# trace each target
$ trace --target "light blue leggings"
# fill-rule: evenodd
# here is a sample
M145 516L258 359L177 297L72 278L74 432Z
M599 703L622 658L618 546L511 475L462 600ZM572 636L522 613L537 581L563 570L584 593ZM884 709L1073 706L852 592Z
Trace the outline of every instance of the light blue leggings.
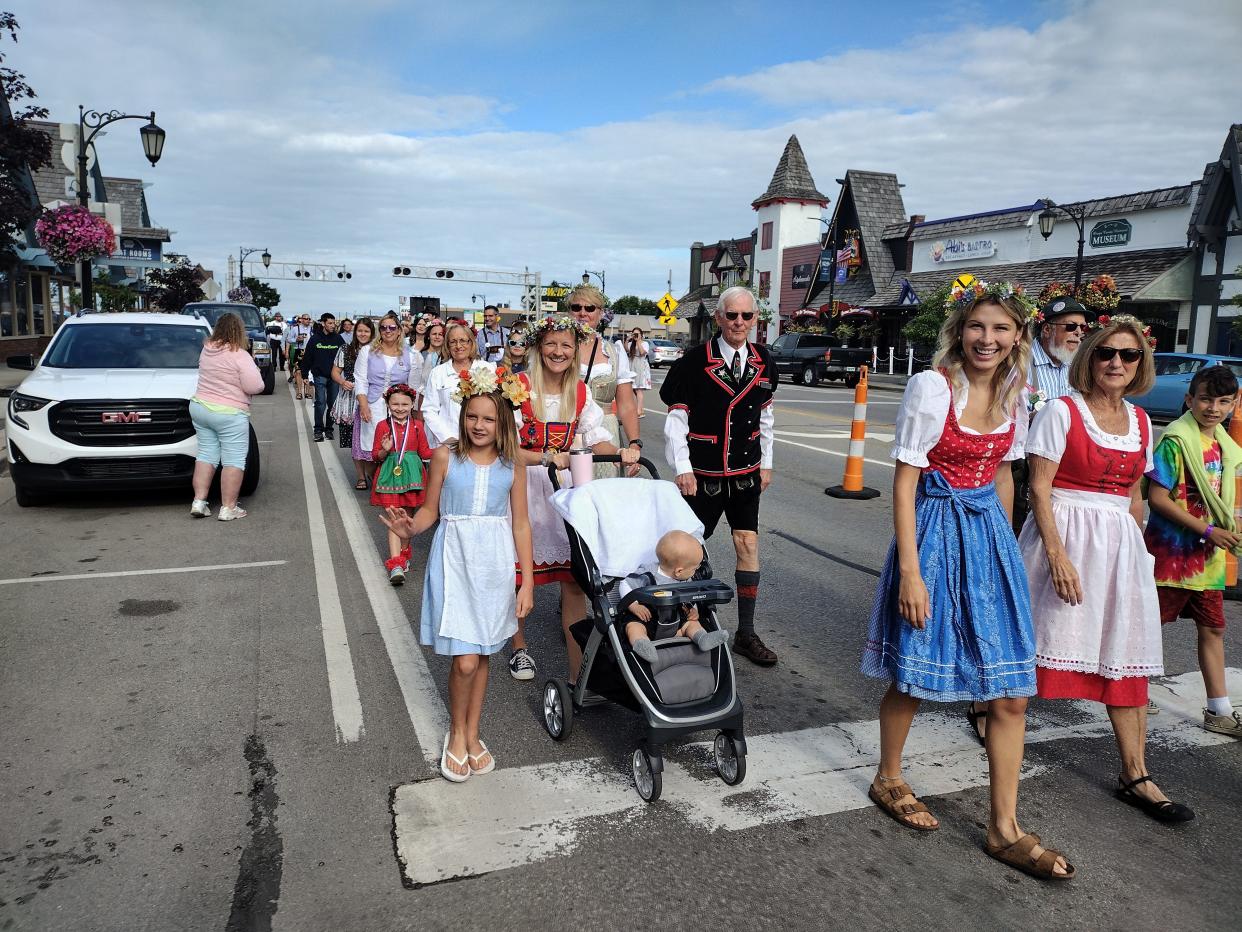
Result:
M196 400L191 400L189 407L191 418L196 431L198 443L197 460L215 466L245 468L249 442L249 415L244 413L228 414L212 412Z

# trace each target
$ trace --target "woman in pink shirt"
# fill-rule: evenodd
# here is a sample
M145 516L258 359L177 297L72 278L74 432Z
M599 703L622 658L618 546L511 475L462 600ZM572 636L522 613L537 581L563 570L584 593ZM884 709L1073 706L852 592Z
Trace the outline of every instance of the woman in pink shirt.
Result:
M198 450L193 478L194 499L190 510L191 516L198 518L211 516L207 495L217 467L222 465L221 480L221 505L217 520L227 521L245 517L247 513L237 503L248 451L250 397L263 391L263 377L248 351L248 338L239 316L229 313L221 316L200 355L198 385L189 405L190 414L197 434Z

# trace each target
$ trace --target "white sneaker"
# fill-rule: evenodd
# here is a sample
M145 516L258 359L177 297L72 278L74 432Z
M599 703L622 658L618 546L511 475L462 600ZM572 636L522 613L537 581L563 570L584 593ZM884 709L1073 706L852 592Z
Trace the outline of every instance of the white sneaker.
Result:
M405 580L405 571L402 565L393 566L389 572L388 577L391 585L396 586L402 586Z
M248 513L238 505L231 508L222 506L219 511L217 516L219 521L230 521L246 517Z
M1242 718L1236 710L1229 715L1216 715L1206 708L1203 710L1204 716L1203 727L1208 731L1230 736L1236 738L1242 738Z
M195 518L211 517L211 512L208 500L193 500L190 511L190 515Z
M535 663L525 648L513 651L509 657L508 664L511 675L515 680L524 681L534 680L537 670Z
M1160 707L1155 704L1154 700L1149 699L1147 705L1147 715L1156 715L1160 713Z

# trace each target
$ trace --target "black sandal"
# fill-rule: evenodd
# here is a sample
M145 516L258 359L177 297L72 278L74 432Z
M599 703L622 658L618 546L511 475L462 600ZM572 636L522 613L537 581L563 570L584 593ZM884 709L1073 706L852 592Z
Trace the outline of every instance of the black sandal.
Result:
M354 490L365 491L369 490L369 482L365 479L358 479L354 486Z
M974 701L968 705L966 715L972 729L980 745L986 747L985 736L980 730L979 725L979 720L987 718L988 712L976 710Z
M1145 782L1153 782L1150 775L1144 775L1128 783L1119 775L1118 780L1119 785L1114 794L1120 800L1139 809L1151 818L1164 823L1179 823L1191 821L1195 818L1194 812L1187 806L1167 800L1159 802L1154 802L1134 792L1134 787Z

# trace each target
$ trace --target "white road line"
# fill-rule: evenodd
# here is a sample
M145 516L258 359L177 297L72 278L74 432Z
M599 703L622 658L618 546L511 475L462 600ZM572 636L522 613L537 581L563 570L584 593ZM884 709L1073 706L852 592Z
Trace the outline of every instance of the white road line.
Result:
M8 585L108 578L184 573L207 572L277 566L287 564L286 560L273 560L233 564L180 567L141 570L85 573L81 574L56 574L0 580L0 585Z
M396 847L406 878L416 886L516 867L572 853L581 841L580 823L644 808L627 774L619 771L610 757L508 769L455 786L439 778L397 787L393 803ZM879 762L878 721L835 724L796 732L748 737L748 777L742 785L729 789L713 777L708 743L666 749L665 767L663 801L647 811L667 815L671 810L707 832L732 831L870 807L866 792ZM906 746L905 775L923 798L987 785L987 762L960 713L930 712L919 715ZM1197 671L1152 683L1151 693L1163 714L1149 720L1149 744L1176 748L1223 746L1236 740L1201 729L1202 679ZM1111 725L1099 704L1073 703L1085 720L1069 726L1034 713L1028 715L1027 744L1111 736ZM1231 694L1242 692L1242 670L1228 669ZM1052 764L1027 763L1024 778L1051 770ZM585 712L578 727L603 727Z
M332 445L325 442L318 447L346 534L347 540L395 675L421 751L429 763L438 764L442 737L448 729L449 718L446 707L428 667L415 631L386 575L382 570L382 557L371 537L371 523L362 513L352 479L347 476Z
M850 439L850 430L836 430L813 432L801 432L777 429L774 433L774 437L793 437L797 438L829 440L836 439ZM891 443L894 439L894 434L877 432L867 432L866 439L871 441Z
M306 429L299 406L294 409L303 484L306 496L310 538L315 567L315 578L329 689L338 742L352 742L361 739L364 729L361 705L336 578L324 517L323 508L313 467Z

